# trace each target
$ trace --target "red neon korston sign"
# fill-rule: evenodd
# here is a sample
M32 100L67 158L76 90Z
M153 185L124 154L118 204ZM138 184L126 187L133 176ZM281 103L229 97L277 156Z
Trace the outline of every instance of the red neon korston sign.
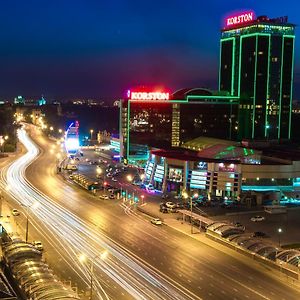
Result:
M241 24L247 23L253 21L255 17L255 15L253 11L248 11L250 12L245 12L235 16L233 16L226 18L226 26L228 27L236 25Z
M169 93L165 92L142 92L136 91L134 92L128 91L128 98L132 100L169 100Z

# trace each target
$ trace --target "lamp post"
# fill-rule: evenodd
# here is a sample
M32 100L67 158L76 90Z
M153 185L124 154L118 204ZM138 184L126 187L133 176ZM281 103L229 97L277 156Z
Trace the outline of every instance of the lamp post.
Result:
M104 251L98 254L91 259L89 259L86 255L82 254L79 257L80 262L82 262L82 263L88 260L90 261L90 300L92 300L93 296L93 292L94 270L94 265L95 261L97 258L101 258L101 260L105 260L107 258L108 252L107 250Z
M94 130L92 128L90 131L90 138L91 142L93 138L93 134Z
M282 228L278 228L278 235L279 247L281 247L281 238Z
M26 243L28 242L29 226L29 208L31 208L35 209L39 206L39 202L36 202L30 205L26 205L22 204L20 205L26 208L26 228L25 239Z

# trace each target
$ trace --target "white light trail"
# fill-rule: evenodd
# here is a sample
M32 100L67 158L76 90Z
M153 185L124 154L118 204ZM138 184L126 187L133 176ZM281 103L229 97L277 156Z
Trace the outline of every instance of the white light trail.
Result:
M105 281L101 280L97 274L103 273L122 289L135 299L201 299L199 297L188 290L139 258L103 233L98 232L89 224L70 212L37 189L28 182L25 178L25 171L28 165L30 164L37 158L39 151L37 147L31 140L24 129L19 129L18 132L19 139L27 149L27 153L10 165L6 170L2 170L0 185L4 188L9 185L9 192L21 205L30 206L36 202L41 203L38 207L30 212L44 223L53 236L48 237L49 242L59 251L64 259L75 272L88 284L90 275L88 268L79 262L78 255L82 253L91 258L96 257L101 251L107 250L109 254L105 261L100 258L96 259L94 264L95 282L99 299L110 299L109 295L113 287L108 285ZM31 220L38 231L47 236L38 223Z

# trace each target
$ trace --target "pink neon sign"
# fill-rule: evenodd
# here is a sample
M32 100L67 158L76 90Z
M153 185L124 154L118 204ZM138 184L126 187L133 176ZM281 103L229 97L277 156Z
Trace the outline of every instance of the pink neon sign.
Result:
M248 11L250 12L247 12L237 15L226 18L226 26L228 27L236 25L250 22L254 20L255 16L254 12L252 11Z
M140 91L134 92L128 91L127 96L132 100L169 100L169 93L165 92L138 92Z

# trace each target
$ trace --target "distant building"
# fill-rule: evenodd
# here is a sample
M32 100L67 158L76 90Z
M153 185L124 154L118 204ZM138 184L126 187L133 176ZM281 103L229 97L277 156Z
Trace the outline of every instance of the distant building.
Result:
M37 100L37 105L39 106L46 105L47 104L46 99L42 96L41 98Z
M23 104L24 106L25 102L25 98L22 96L20 95L14 98L14 104Z

